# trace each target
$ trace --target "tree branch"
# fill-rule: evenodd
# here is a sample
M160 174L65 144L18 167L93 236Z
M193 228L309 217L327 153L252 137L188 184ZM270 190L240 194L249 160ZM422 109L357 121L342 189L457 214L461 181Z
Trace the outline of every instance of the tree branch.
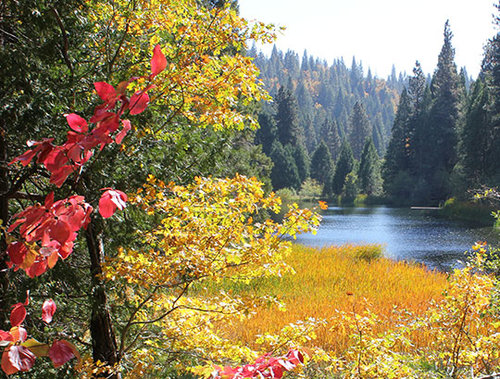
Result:
M74 71L73 66L69 58L68 53L69 47L69 43L66 30L58 12L53 6L51 10L55 17L58 25L61 30L62 43L62 47L61 51L63 55L64 60L71 73L71 75L74 75Z

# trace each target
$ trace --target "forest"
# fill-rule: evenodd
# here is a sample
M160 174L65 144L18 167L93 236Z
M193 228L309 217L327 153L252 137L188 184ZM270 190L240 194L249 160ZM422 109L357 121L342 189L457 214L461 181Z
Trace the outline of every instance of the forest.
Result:
M483 241L472 246L470 264L448 275L383 257L381 245L345 245L313 249L292 243L299 233L316 233L328 203L382 202L395 205L438 205L452 198L469 201L474 190L478 202L500 201L500 33L487 42L480 75L475 79L455 66L451 25L444 24L443 45L435 73L425 75L417 61L412 76L393 72L387 80L375 77L354 58L349 68L340 58L330 65L320 59L274 48L269 58L257 50L256 43L273 43L278 35L275 25L242 19L235 0L18 0L0 3L0 222L0 339L2 376L25 378L282 378L486 377L500 371L499 251ZM293 201L302 198L321 200L307 209ZM500 2L494 7L499 28Z
M284 54L275 48L268 59L253 49L249 51L261 73L260 77L274 100L274 105L265 105L259 115L260 128L257 132L255 140L274 163L271 179L274 189L289 188L299 191L307 178L314 179L321 187L321 195L326 199L349 203L359 196L382 197L383 202L401 205L439 205L452 196L464 199L471 196L468 190L499 186L500 180L498 118L498 82L496 40L492 39L486 47L480 75L474 81L463 67L459 72L455 64L451 28L447 21L444 27L443 45L438 58L438 65L432 76L423 72L417 60L411 76L396 73L395 68L386 80L373 77L370 70L364 76L362 64L353 59L349 69L341 58L329 66L324 62L304 54L301 61L296 53L289 51Z

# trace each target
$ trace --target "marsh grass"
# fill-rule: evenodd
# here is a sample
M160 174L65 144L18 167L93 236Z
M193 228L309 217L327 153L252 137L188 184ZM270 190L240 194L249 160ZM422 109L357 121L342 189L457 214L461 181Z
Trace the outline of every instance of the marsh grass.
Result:
M368 307L380 320L375 327L374 333L383 333L391 329L407 315L416 316L423 314L428 308L431 300L440 300L447 285L447 274L431 271L420 265L392 261L381 257L382 249L380 245L351 245L335 246L316 249L295 244L286 262L295 269L295 274L287 274L280 278L268 278L254 281L248 284L222 283L224 289L236 295L245 296L273 295L286 305L286 311L281 310L275 305L259 307L251 318L240 322L221 325L229 338L236 340L253 347L258 336L263 333L276 333L287 324L311 318L330 320L338 319L341 312L351 312L362 313ZM314 345L329 351L341 351L347 347L349 339L349 331L341 326L332 329L330 325L317 329ZM423 334L414 340L426 344L427 335Z

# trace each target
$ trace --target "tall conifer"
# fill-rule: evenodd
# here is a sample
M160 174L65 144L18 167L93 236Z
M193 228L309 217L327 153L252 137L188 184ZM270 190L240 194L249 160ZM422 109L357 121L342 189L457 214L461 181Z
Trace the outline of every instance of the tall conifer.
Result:
M355 159L359 159L361 155L366 138L371 136L372 132L372 128L368 119L365 108L362 103L358 101L354 106L350 119L349 130L349 142L351 146L353 154Z

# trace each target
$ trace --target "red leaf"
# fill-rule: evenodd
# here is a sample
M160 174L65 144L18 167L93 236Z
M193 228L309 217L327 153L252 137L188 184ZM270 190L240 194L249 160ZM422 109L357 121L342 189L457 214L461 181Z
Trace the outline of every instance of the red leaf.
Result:
M55 240L59 242L61 245L65 243L69 240L71 235L72 235L70 225L66 222L60 219L59 219L53 223L52 224L50 228L49 233L50 238Z
M66 165L53 172L50 178L50 182L60 188L63 184L69 175L73 173L76 168L77 167Z
M68 242L62 246L61 247L58 252L61 257L63 260L67 258L72 252L73 251L74 243L70 241Z
M22 162L20 163L24 166L27 166L36 155L39 152L35 150L29 150L17 157L9 163L9 165L14 163L17 161Z
M99 204L99 212L103 218L109 218L115 213L116 209L122 210L126 207L127 195L121 191L117 190L109 189L104 192L100 199Z
M54 201L54 192L52 191L46 196L44 204L45 208L49 208L53 205Z
M151 78L155 77L157 75L163 71L166 67L167 65L167 61L163 53L162 53L160 45L156 45L154 48L153 52L153 56L151 60Z
M33 366L37 357L28 349L23 346L19 345L14 345L10 347L8 355L10 363L19 371L29 371Z
M105 82L96 82L95 81L94 86L98 95L109 107L113 107L115 105L117 96L116 92L113 86Z
M45 259L41 259L43 260L38 260L35 262L28 268L26 270L27 275L31 278L33 278L42 275L47 269L47 260Z
M59 341L54 341L49 351L49 357L52 361L55 368L59 367L67 362L73 358L78 358L78 353L76 349L72 344L65 340L61 340Z
M19 266L23 263L25 257L28 250L24 244L24 243L17 241L15 241L8 246L7 251L9 255L11 262Z
M14 338L11 333L1 330L0 331L0 342L6 341L7 342L14 342ZM1 346L6 346L2 343L0 345Z
M131 130L131 124L129 120L122 120L123 127L121 131L115 136L115 140L117 144L120 144L128 132L129 131Z
M88 125L86 120L80 116L74 113L66 114L66 118L69 125L74 131L81 133L86 133L88 130Z
M5 349L2 355L1 364L2 370L6 373L4 374L10 375L15 373L19 371L16 367L13 366L11 362L10 363L9 354L10 348L6 348L8 349Z
M21 162L23 166L27 166L38 153L38 163L42 163L45 158L52 150L53 148L52 144L53 138L49 138L41 141L28 141L28 146L30 147L34 146L34 148L25 152L25 153L17 157L12 161L8 164L12 164L17 161Z
M131 96L130 101L129 110L130 108L130 114L133 115L139 114L143 112L146 108L148 106L149 100L149 96L146 92L142 91L138 91Z
M45 300L42 306L42 320L47 323L50 323L54 314L56 310L56 306L55 302L51 299L46 299L48 300Z
M58 170L64 165L68 162L67 151L60 148L62 147L57 147L50 152L41 163L43 163L49 172L53 173L53 172Z
M26 316L26 310L23 304L22 303L18 303L14 305L13 306L13 310L11 311L10 320L12 326L19 326L24 320Z

